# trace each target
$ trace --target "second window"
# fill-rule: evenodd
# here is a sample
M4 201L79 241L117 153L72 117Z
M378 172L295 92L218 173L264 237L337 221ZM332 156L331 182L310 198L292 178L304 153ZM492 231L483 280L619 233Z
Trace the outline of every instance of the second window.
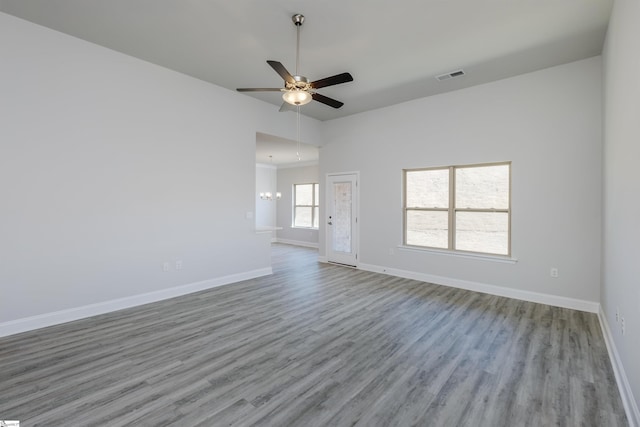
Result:
M293 199L293 227L306 228L318 228L319 224L319 188L317 183L311 183L309 184L294 184L293 189L294 198Z

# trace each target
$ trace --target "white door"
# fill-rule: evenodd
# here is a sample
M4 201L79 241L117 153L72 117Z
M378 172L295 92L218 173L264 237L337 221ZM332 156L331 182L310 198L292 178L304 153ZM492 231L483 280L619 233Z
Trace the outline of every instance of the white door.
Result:
M344 174L327 174L326 222L327 261L353 266L357 266L358 242L357 236L358 216L358 173L348 173Z

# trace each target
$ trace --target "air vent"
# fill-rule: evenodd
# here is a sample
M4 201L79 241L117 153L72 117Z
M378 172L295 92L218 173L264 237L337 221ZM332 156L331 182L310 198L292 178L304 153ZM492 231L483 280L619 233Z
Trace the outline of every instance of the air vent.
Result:
M457 77L459 77L465 75L465 72L461 69L459 69L451 72L436 76L436 80L442 81Z

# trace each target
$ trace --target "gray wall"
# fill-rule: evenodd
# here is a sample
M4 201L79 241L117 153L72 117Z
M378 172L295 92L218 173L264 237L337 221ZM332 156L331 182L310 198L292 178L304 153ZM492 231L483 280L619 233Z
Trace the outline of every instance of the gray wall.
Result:
M542 294L591 302L591 307L597 307L600 286L601 204L601 57L589 59L483 85L405 103L328 122L324 127L326 141L320 152L320 174L360 171L360 262L380 269L392 268L403 271L428 274L453 283L474 283L525 292L529 295ZM402 168L411 168L504 161L512 162L512 255L519 260L515 264L417 251L398 250L397 246L402 243ZM320 221L320 255L325 253L324 223ZM550 267L559 268L559 278L550 278Z
M257 131L290 139L295 138L295 126L274 106L113 51L0 13L0 145L0 180L2 187L0 218L0 324L88 306L84 314L92 314L94 305L203 281L270 268L269 237L254 232L255 182L255 140ZM304 141L318 146L319 122L303 117ZM175 260L183 260L183 270L175 271ZM170 261L170 272L163 272L163 262Z
M640 45L640 2L630 0L616 0L613 10L603 55L604 61L605 120L604 143L603 264L601 303L621 364L628 380L628 398L635 414L636 425L640 425L640 415L637 410L640 405L640 305L640 171L638 164L640 157L640 63L639 59ZM622 335L622 322L616 320L616 309L625 322L626 334Z
M278 202L275 201L277 184L277 170L275 166L268 165L256 164L256 171L255 197L256 209L255 217L256 221L256 226L267 226L276 227L276 207ZM271 192L274 199L272 201L261 199L259 195L262 192Z

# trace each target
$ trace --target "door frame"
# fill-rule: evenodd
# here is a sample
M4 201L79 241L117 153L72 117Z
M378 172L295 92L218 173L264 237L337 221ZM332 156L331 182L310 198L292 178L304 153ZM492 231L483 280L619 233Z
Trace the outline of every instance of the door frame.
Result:
M358 267L360 260L359 252L360 244L360 232L359 228L360 220L360 216L359 212L360 206L360 171L348 171L350 172L327 173L325 177L325 207L324 211L325 243L325 258L327 262ZM355 264L344 264L337 261L332 261L330 254L331 250L330 245L330 234L331 229L327 224L329 217L330 184L330 179L340 176L354 176L356 184L352 194L352 212L355 218L354 224L351 237L352 241L352 248L355 255Z

